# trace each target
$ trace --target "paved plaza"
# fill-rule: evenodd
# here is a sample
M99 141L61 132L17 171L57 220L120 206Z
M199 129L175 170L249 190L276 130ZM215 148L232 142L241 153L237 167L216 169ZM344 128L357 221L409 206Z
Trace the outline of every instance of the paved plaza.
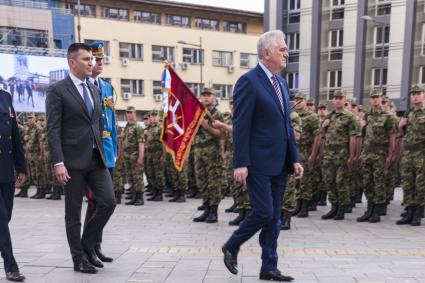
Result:
M228 221L236 215L224 213L224 209L232 203L228 197L220 205L219 224L193 223L192 218L197 214L196 207L200 204L200 200L190 200L186 203L179 204L166 202L156 203L149 202L141 207L118 205L114 215L105 230L103 248L105 254L113 256L115 260L113 264L108 264L95 275L84 275L73 271L65 234L63 201L16 199L14 213L11 226L15 255L28 282L76 283L96 282L103 283L138 282L197 283L258 282L258 275L260 267L260 252L257 235L243 247L239 256L239 276L231 275L223 265L220 247L235 228L228 226ZM357 206L352 214L346 214L346 220L337 222L332 220L324 221L319 218L330 207L321 207L307 219L293 218L293 230L282 232L279 240L280 270L296 278L294 282L311 282L338 283L360 282L364 283L391 282L398 283L425 282L425 226L396 226L395 222L401 211L400 201L402 192L396 190L396 199L389 208L389 215L383 217L380 224L358 223L354 219L364 212L365 203ZM0 282L5 282L3 269L0 273Z

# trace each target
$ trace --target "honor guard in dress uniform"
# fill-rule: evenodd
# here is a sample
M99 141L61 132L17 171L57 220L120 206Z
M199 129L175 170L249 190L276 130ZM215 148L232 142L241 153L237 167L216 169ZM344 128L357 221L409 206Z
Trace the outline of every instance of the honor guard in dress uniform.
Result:
M114 90L111 84L107 81L99 77L103 71L103 60L104 56L103 49L103 42L96 42L91 45L92 50L92 54L95 60L95 64L93 66L92 76L87 79L98 88L100 92L100 99L102 111L102 133L103 149L107 168L108 168L112 181L116 161L118 141L115 118L115 109ZM102 262L112 262L113 259L104 255L101 249L102 235L100 234L99 238L98 238L94 249L97 256ZM93 195L89 187L88 199L89 197L89 203L86 214L85 223L87 223L94 213L96 209L96 204L93 198Z
M15 186L22 187L26 177L26 166L23 148L20 137L15 112L13 108L11 94L0 87L0 250L3 260L6 277L9 281L21 282L26 279L20 272L13 254L11 238L8 224L11 219ZM17 174L16 184L15 181L15 170Z

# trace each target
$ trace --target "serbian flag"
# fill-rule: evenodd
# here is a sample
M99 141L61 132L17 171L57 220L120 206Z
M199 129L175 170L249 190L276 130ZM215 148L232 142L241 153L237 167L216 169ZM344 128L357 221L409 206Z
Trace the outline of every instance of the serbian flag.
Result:
M161 140L166 149L172 156L174 165L178 172L182 170L186 159L190 151L192 142L205 115L207 110L199 101L193 93L167 63L162 74L162 82L163 100L162 105L164 113Z

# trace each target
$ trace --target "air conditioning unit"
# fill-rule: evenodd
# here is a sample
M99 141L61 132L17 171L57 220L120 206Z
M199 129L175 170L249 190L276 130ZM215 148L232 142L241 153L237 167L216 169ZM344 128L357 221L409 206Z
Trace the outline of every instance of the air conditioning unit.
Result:
M234 65L229 65L228 67L228 71L229 73L233 73L235 69Z
M180 63L182 70L187 70L189 68L190 64L186 62L182 62L184 63Z
M155 102L161 102L163 97L161 94L154 94L154 98Z
M123 93L122 94L122 98L123 100L127 100L131 99L131 93L125 92Z
M122 61L122 65L124 66L128 66L129 64L129 58L123 58L121 59Z
M103 60L103 61L105 64L109 64L113 61L112 60L111 56L105 56Z
M177 64L175 63L171 63L171 67L174 69L178 68L177 67Z

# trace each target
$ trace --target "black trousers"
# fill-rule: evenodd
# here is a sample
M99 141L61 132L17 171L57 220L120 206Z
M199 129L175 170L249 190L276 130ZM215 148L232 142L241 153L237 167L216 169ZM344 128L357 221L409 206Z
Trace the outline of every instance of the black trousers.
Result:
M91 188L87 188L86 196L88 200L88 205L87 207L85 220L84 224L84 228L86 227L93 215L96 209L96 202L93 196L92 190ZM95 241L95 246L96 246L100 247L102 241L103 229L102 230L97 237ZM108 168L111 178L111 182L113 182L114 168Z
M93 152L91 162L87 169L83 170L68 170L71 178L65 186L65 218L67 238L73 260L75 263L80 261L83 256L83 246L87 249L93 249L99 234L101 234L110 217L113 213L116 206L112 183L108 170L104 167L98 150L94 148ZM81 236L81 216L82 202L85 189L88 185L92 189L94 198L96 202L96 210L85 225L82 236Z
M12 245L10 231L8 225L11 219L12 212L15 188L14 182L10 183L0 183L0 249L1 255L3 259L5 272L13 272L19 270L13 254L13 250Z

